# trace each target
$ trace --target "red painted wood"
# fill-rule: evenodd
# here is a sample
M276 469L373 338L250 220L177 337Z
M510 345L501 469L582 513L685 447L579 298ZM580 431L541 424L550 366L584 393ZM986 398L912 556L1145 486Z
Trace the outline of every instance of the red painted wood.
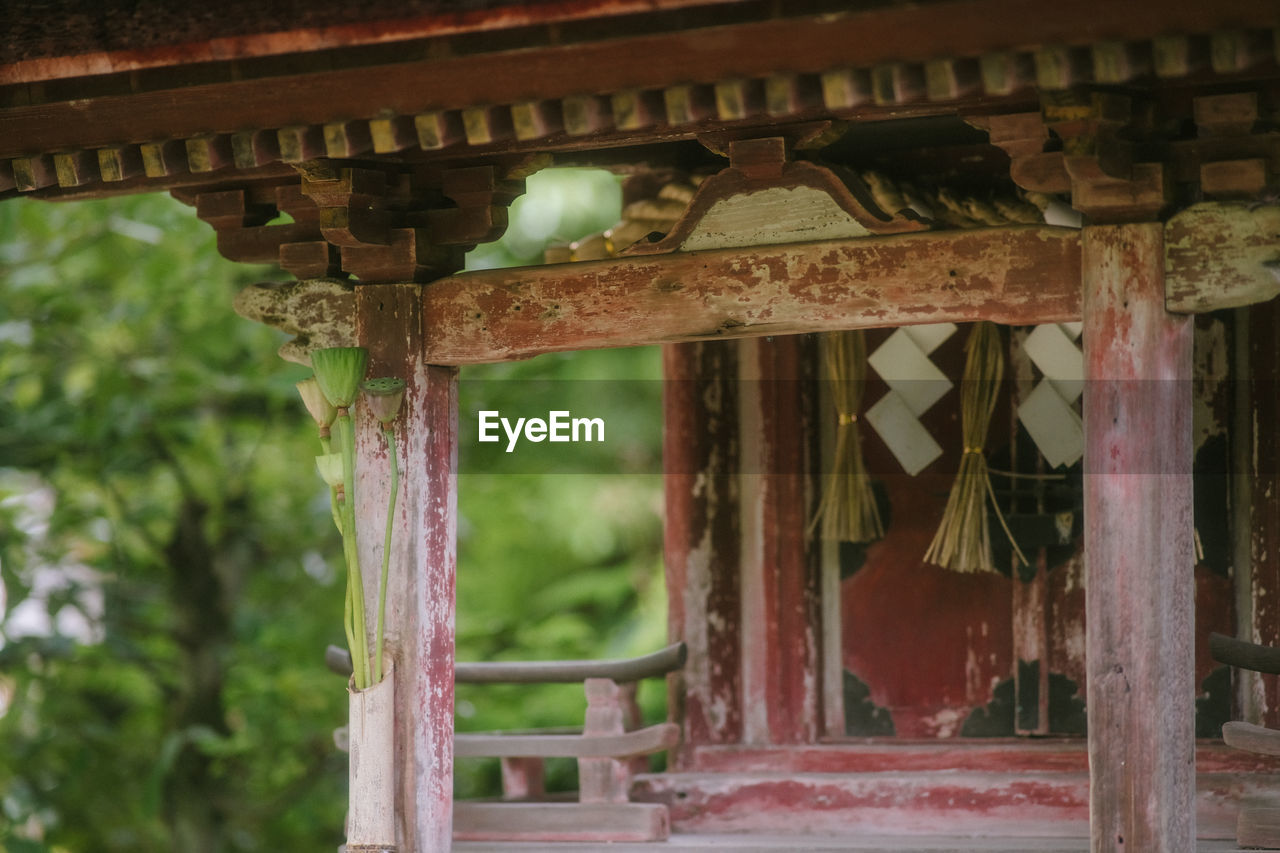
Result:
M740 537L737 470L738 452L737 343L724 341L667 345L663 350L664 383L665 553L669 638L686 642L690 652L684 668L668 676L670 715L683 724L684 743L672 757L674 766L683 767L693 746L738 741L742 736L739 561Z
M1168 853L1190 850L1195 836L1193 724L1194 662L1194 555L1192 541L1191 320L1165 312L1163 230L1160 224L1086 227L1082 241L1086 386L1084 399L1087 641L1092 850Z
M388 588L387 643L397 661L396 695L397 811L404 840L402 853L445 853L451 848L452 828L454 651L456 552L457 370L427 365L422 353L421 287L417 285L365 285L356 288L357 339L370 350L370 376L398 376L407 382L405 401L398 425L402 493L398 501L392 550L393 569ZM387 470L384 446L369 412L361 408L358 437L358 491L361 502L359 528L363 565L380 565ZM376 579L369 577L365 600L376 601Z
M957 736L972 710L990 703L995 685L1014 676L1011 579L994 573L960 574L923 562L923 557L938 527L961 455L958 384L922 415L921 422L943 449L943 455L915 477L907 476L874 429L863 428L863 449L869 472L886 490L890 507L886 536L867 547L864 565L842 582L842 653L845 668L868 686L872 703L890 711L898 738L947 738ZM954 383L961 379L968 328L963 327L929 356ZM988 448L998 448L1007 440L1009 418L1006 398L1002 397L993 420ZM864 405L873 406L889 389L871 370ZM872 353L888 335L869 332L866 347Z
M1274 302L1250 306L1248 312L1249 374L1246 378L1249 398L1247 408L1252 433L1245 475L1250 478L1251 515L1247 521L1252 567L1253 641L1269 645L1280 645L1280 341L1276 333L1280 319L1280 304ZM1260 678L1257 690L1259 719L1252 721L1280 729L1280 678Z
M813 340L794 336L751 340L741 342L742 501L743 523L742 584L744 623L752 628L743 632L743 678L744 736L748 742L795 743L813 742L819 731L819 624L817 555L807 548L806 528L813 509L807 474L810 448L816 447L812 382L816 351Z
M424 315L433 332L425 346L433 363L462 364L523 358L543 352L735 337L743 337L986 319L1010 325L1075 320L1080 314L1078 231L1045 226L1014 227L933 232L738 249L724 249L512 269L468 272L440 279L424 290Z
M633 799L665 803L670 807L673 831L693 833L762 833L786 831L836 835L857 834L948 835L1048 837L1081 836L1089 824L1088 774L1083 770L1034 773L978 770L818 773L772 769L765 773L682 773L642 776L633 789ZM1239 803L1273 797L1280 774L1203 773L1194 780L1194 800L1188 804L1203 838L1233 838ZM1188 842L1184 852L1195 848Z
M691 769L705 774L778 773L881 773L914 772L943 773L953 771L1022 773L1085 772L1088 768L1087 743L1077 739L986 739L966 741L871 741L809 745L769 746L725 745L698 747ZM1280 773L1280 758L1247 754L1214 742L1200 741L1196 749L1197 769L1203 774L1260 774L1268 776Z

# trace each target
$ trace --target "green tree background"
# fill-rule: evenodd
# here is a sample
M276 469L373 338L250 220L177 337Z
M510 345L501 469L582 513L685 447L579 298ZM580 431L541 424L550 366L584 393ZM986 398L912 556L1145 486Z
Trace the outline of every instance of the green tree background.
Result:
M251 281L282 277L278 270L233 265L215 255L212 231L168 197L149 196L71 204L13 201L0 206L0 579L3 583L0 659L0 848L13 852L332 850L342 840L346 758L333 747L332 730L345 721L345 685L322 666L324 645L342 642L340 548L314 464L315 433L292 388L307 372L274 356L281 336L233 315L231 297ZM482 408L529 405L531 382L583 383L626 428L608 447L588 448L578 473L538 474L463 450L459 524L458 657L464 660L600 657L651 651L666 638L660 560L660 402L656 351L615 350L464 369L461 406L464 420ZM618 180L604 173L546 172L535 176L514 208L507 238L472 254L472 266L536 262L547 242L572 239L612 225L619 213ZM458 690L458 728L478 730L581 723L580 689L494 687ZM493 791L496 762L460 762L456 784L462 796ZM662 686L655 682L641 693L647 715L662 715ZM553 768L553 784L572 785L572 765Z

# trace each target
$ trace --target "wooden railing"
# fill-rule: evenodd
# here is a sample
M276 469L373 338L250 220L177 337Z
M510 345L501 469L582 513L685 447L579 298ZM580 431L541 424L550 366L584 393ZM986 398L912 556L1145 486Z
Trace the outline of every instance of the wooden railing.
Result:
M582 682L588 701L582 733L536 732L467 733L454 735L455 758L499 758L502 764L503 794L502 800L454 803L454 838L463 840L590 841L657 841L670 835L666 805L629 802L629 791L637 759L675 747L680 737L678 725L669 722L638 728L639 714L635 701L636 682L647 678L660 677L683 666L688 655L684 643L676 643L650 655L614 660L455 663L455 682L469 684ZM576 758L579 772L578 802L547 801L543 787L545 758ZM326 650L326 664L338 674L349 674L352 668L348 651L332 646Z
M1280 674L1280 648L1261 645L1212 632L1210 636L1210 649L1212 657L1220 663L1260 673ZM1250 806L1241 808L1237 820L1237 844L1242 847L1265 849L1280 849L1280 808ZM1280 731L1240 721L1232 721L1224 724L1222 732L1224 740L1230 746L1251 753L1280 756Z

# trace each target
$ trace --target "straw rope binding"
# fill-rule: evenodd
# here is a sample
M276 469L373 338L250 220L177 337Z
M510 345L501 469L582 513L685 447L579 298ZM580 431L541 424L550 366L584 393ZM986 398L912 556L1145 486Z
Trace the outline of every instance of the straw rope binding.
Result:
M966 345L967 356L961 392L963 450L956 479L952 487L940 526L925 556L925 561L960 572L996 571L993 560L987 510L988 498L1016 556L1025 564L1026 559L1014 539L996 501L984 452L985 442L1004 374L1004 354L1000 333L993 323L981 322L974 325Z
M883 537L884 529L863 457L858 429L858 415L864 391L867 361L864 336L860 330L824 334L822 341L825 365L837 418L835 446L831 472L825 476L824 494L809 532L820 523L822 539L866 543Z

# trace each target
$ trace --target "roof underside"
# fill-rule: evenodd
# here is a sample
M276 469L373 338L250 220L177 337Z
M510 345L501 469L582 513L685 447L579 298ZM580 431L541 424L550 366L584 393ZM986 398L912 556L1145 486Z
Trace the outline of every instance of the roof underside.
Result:
M1180 138L1199 93L1256 92L1260 129L1280 127L1280 6L1270 0L1220 0L1214 3L1090 0L1052 5L1032 0L936 0L920 3L775 2L771 0L462 0L367 0L350 4L240 0L176 10L160 2L54 0L7 10L6 37L0 45L0 197L82 198L109 194L297 180L290 164L322 158L416 168L426 164L494 163L504 170L537 155L561 164L697 168L733 138L767 135L810 138L829 122L825 155L841 162L974 184L1008 174L1008 158L963 120L974 116L1037 112L1046 93L1103 90L1131 96L1155 117L1146 129L1157 144Z

